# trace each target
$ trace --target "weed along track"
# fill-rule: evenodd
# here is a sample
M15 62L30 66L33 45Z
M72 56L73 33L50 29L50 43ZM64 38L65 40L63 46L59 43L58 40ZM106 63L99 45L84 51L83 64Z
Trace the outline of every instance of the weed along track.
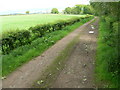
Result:
M42 78L43 72L44 74L46 70L53 65L54 62L55 64L55 60L59 60L63 59L60 57L62 51L64 55L65 53L69 52L65 50L72 50L72 52L67 55L67 53L65 56L69 56L71 57L67 57L67 62L63 64L66 64L65 68L62 68L60 71L62 72L57 72L53 70L55 74L53 75L58 75L58 77L54 79L54 81L48 83L48 85L43 85L43 87L65 87L61 84L64 84L65 79L63 79L67 76L63 76L63 72L66 71L67 71L67 66L69 69L69 66L71 65L71 71L75 69L76 71L72 73L78 73L73 75L73 77L70 70L70 77L72 77L70 82L72 82L72 83L67 85L69 86L71 85L71 86L76 87L76 82L75 82L78 78L82 79L82 77L80 74L80 72L81 72L85 73L81 75L83 75L86 76L86 74L90 74L89 72L91 71L92 74L90 75L93 75L93 64L92 64L94 59L96 43L96 38L97 32L96 30L94 34L89 34L89 32L88 31L92 28L90 27L91 23L90 22L94 21L92 20L91 20L80 27L62 39L60 40L50 48L43 53L41 55L25 64L9 75L8 76L7 78L3 80L3 87L6 88L26 88L33 87L33 83L35 84L34 86L40 87L38 86L42 84L40 83L44 83L44 80L39 80ZM84 51L84 47L83 44L85 43L91 48L87 48L88 50L88 56L86 56L86 51ZM87 76L87 81L90 82L93 80L93 77L91 76L89 77ZM77 43L72 41L75 39L76 36L78 39L78 44L75 44L75 43ZM64 49L68 47L66 46L69 46L69 48L72 48L72 46L70 45L73 45L74 47L74 51L73 49ZM81 67L77 67L78 63L77 62L78 59L80 64L81 63L83 64L79 65ZM76 79L72 78L74 77L74 75L79 75L81 76L79 77L75 77ZM82 66L88 69L83 69L86 70L88 71L83 71ZM73 55L78 55L78 58L77 58ZM88 84L87 87L91 87L92 86ZM63 77L62 81L60 81L60 78ZM50 75L52 76L52 69ZM74 65L72 65L71 64L72 62L73 62ZM86 83L86 80L82 80ZM60 58L56 59L56 57L58 57ZM79 83L81 86L81 81ZM80 35L79 39L78 36L78 35ZM69 43L72 42L73 42L72 44ZM83 52L81 51L83 48ZM73 83L75 83L72 85L71 84ZM97 25L96 22L95 24ZM68 79L70 78L65 78ZM53 68L55 68L54 66ZM69 73L68 71L67 73ZM45 77L47 77L46 75ZM90 81L89 80L90 77ZM79 87L81 87L80 85ZM88 60L89 59L91 60ZM85 63L82 63L83 62ZM92 63L89 63L90 62ZM61 74L58 74L59 73ZM58 82L59 81L61 82ZM36 85L37 84L39 85ZM64 57L63 58L64 59Z

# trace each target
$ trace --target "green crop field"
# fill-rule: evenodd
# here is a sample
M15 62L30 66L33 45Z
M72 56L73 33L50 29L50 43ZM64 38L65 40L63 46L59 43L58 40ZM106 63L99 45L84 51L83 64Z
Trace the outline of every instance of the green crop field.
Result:
M86 15L61 15L47 14L34 14L30 15L21 15L7 16L0 16L0 17L2 21L2 32L6 32L16 30L18 29L19 30L27 29L32 26L34 26L38 24L44 24L57 21L58 20L65 20L75 17L83 17Z

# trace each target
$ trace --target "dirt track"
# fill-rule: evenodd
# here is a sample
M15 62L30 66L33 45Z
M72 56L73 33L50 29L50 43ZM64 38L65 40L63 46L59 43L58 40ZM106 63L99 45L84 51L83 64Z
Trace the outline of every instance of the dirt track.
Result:
M95 29L92 29L90 24L83 28L80 34L79 41L75 46L70 56L67 61L66 65L64 69L60 74L53 85L52 88L94 88L96 87L94 83L95 83L94 80L94 67L96 52L96 48L97 44L96 46L97 37L96 39L98 32L98 19L96 22L92 24L93 25L95 26ZM92 30L94 30L94 34L89 34L88 32Z
M65 37L50 48L41 55L27 63L22 66L8 76L7 77L7 78L3 80L3 88L28 88L32 86L33 82L39 79L40 75L42 75L42 73L53 61L66 46L77 36L81 33L80 36L80 41L76 46L68 61L65 68L60 74L56 81L52 87L89 87L93 87L93 85L87 83L91 83L93 79L93 73L94 65L93 65L95 53L96 45L96 41L97 31L95 28L95 34L88 34L88 31L91 30L90 23L91 22L88 22ZM87 80L84 79L84 84L80 84L82 81L84 76ZM87 43L87 45L88 53L85 49ZM65 83L67 82L72 82L70 83ZM64 72L66 73L68 74L64 74ZM97 23L94 24L97 25ZM70 72L69 70L70 68ZM78 85L79 84L81 85Z

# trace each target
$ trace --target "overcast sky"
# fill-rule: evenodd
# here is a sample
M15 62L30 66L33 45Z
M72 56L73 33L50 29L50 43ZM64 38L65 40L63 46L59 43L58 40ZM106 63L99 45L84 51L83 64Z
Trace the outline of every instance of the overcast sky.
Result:
M0 0L0 12L5 12L12 11L16 10L14 11L19 10L23 10L38 9L51 8L55 8L54 7L59 9L60 8L64 8L69 6L70 7L71 7L77 4L89 4L89 0Z

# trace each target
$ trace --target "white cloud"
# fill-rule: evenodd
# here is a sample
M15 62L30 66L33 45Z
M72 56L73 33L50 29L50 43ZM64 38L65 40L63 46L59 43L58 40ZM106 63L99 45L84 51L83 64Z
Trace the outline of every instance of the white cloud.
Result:
M32 9L37 8L54 8L52 7L60 8L64 8L70 6L70 7L75 5L78 4L88 4L89 2L89 0L1 0L0 3L0 12L4 12L16 10Z

